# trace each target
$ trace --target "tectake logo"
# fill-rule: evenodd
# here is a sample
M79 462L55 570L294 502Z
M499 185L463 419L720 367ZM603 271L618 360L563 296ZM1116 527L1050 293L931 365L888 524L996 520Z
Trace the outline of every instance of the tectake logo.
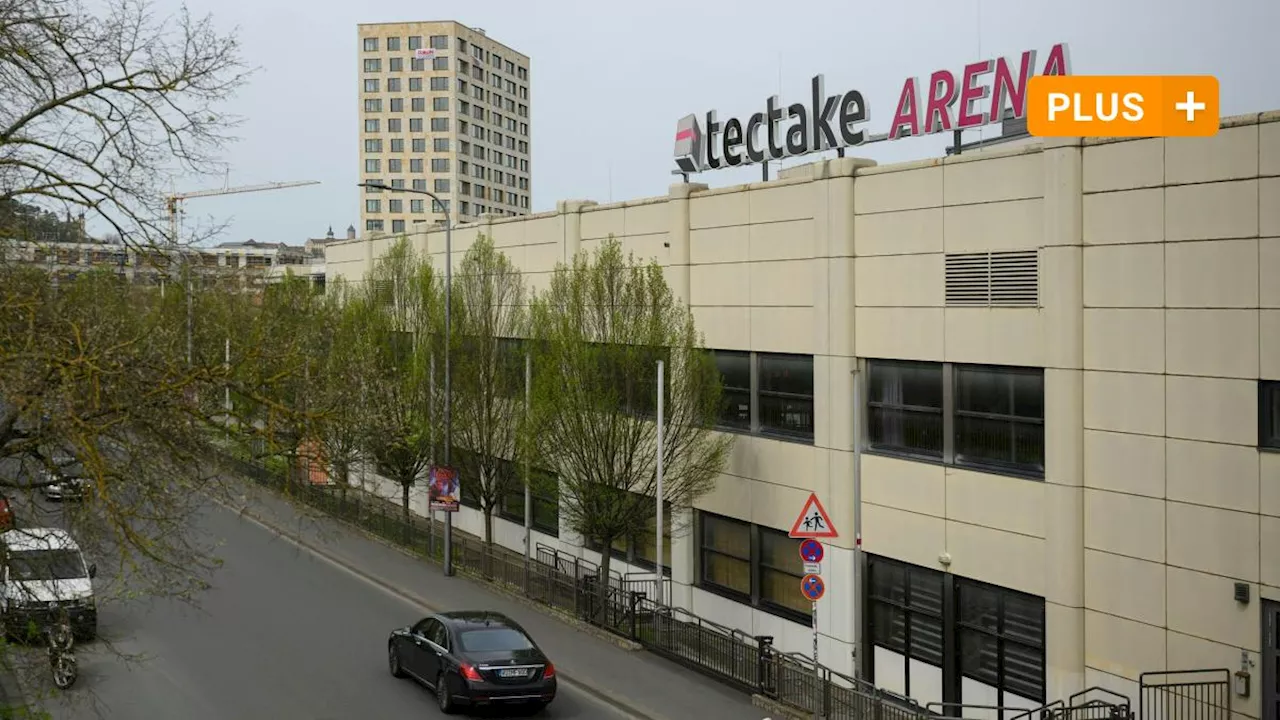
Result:
M866 141L866 132L855 128L868 119L868 108L862 94L856 90L829 96L825 93L823 75L812 78L810 104L800 102L782 106L777 96L768 97L765 110L751 115L745 122L735 117L719 123L716 111L707 111L704 124L700 124L697 115L687 115L677 122L674 156L681 172L691 173L763 162L861 144ZM791 124L783 129L783 120L790 120Z

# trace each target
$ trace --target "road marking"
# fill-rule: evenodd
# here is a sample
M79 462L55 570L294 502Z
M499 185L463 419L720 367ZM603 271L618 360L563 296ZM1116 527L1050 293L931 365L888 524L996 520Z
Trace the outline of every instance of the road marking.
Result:
M435 613L441 611L417 595L397 587L373 575L358 569L307 541L293 536L288 532L255 515L247 508L238 509L217 498L211 498L216 504L241 518L245 519L272 535L281 538L298 549L306 552L361 581L406 604L429 613ZM610 692L592 687L567 675L558 668L557 676L559 681L597 702L608 706L631 720L668 720L664 717L647 714L630 707L617 698Z

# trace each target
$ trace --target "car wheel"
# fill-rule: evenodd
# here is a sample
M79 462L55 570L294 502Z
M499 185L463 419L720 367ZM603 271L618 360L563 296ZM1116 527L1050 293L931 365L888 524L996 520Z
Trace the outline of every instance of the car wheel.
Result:
M456 706L449 688L446 675L442 673L436 677L436 693L439 710L444 714L451 714L455 712Z
M401 666L398 651L393 643L388 645L388 659L389 669L392 676L398 678L404 678L406 674Z

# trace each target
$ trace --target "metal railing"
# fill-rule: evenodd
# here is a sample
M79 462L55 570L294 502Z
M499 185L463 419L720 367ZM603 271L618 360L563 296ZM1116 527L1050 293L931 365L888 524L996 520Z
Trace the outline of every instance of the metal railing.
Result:
M754 636L650 599L654 577L633 581L612 571L601 601L598 564L539 543L530 557L498 545L490 545L455 528L453 538L454 565L460 572L517 590L521 595L637 643L652 652L722 682L828 720L934 720L948 716L969 720L1231 720L1229 674L1226 670L1144 673L1140 680L1140 715L1135 719L1128 698L1102 688L1092 688L1035 709L942 703L924 704L817 664L806 656L776 650L771 636ZM224 459L245 476L432 560L442 562L443 549L426 520L412 515L406 524L402 508L392 501L362 489L310 484L307 472L293 472L259 461L229 457Z
M1139 680L1139 720L1231 720L1231 675L1228 669L1205 669L1199 670L1165 671L1141 673Z

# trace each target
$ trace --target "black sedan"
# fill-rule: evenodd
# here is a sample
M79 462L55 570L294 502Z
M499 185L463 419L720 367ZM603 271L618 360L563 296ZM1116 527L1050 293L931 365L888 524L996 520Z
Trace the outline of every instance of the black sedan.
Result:
M554 700L557 685L554 666L530 637L515 621L501 614L492 612L459 611L430 615L411 626L393 630L387 644L389 668L394 677L410 677L434 690L440 710L451 714L460 706L523 705L536 712Z

